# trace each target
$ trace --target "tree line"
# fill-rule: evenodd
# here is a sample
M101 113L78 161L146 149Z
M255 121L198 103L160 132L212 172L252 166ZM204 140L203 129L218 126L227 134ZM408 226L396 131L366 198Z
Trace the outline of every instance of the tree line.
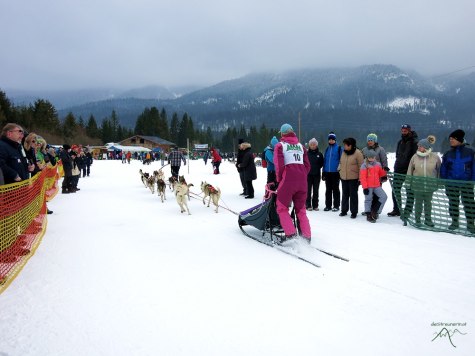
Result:
M77 119L71 111L61 120L56 109L52 103L44 99L37 99L33 104L16 106L11 101L4 92L0 90L0 126L2 127L9 122L16 122L30 132L35 132L43 136L49 143L80 143L86 145L97 145L109 142L119 142L134 135L155 136L172 142L181 147L186 147L188 139L191 144L207 144L211 147L217 147L224 152L231 152L235 150L239 139L251 143L254 152L259 152L268 145L272 137L277 134L278 129L268 129L264 123L258 128L252 125L248 130L243 123L239 128L231 127L219 132L213 132L210 127L204 128L195 128L192 117L185 112L180 116L176 111L172 114L170 120L164 107L160 110L156 107L145 108L137 118L134 129L122 126L115 110L98 124L96 119L92 114L85 120L81 115Z

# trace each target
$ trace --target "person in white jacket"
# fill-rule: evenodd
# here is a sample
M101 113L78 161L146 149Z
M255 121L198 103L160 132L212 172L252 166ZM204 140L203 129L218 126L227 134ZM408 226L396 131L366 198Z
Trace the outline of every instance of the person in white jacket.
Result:
M409 179L410 184L415 196L415 219L416 225L421 225L422 208L424 207L424 224L429 227L435 226L431 217L433 193L438 189L438 184L436 180L440 175L441 160L439 156L432 152L432 146L435 141L435 137L431 135L427 139L423 139L418 142L418 148L416 152L412 157L410 161L407 173L408 178L411 176L415 178ZM404 216L404 221L407 221L407 216Z

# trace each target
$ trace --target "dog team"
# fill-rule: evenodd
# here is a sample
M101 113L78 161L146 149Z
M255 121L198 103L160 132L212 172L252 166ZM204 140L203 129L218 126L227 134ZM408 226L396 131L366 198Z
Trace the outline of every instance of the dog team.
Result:
M190 199L190 187L195 186L191 183L187 183L183 175L176 178L175 176L171 176L168 180L168 185L170 190L175 193L175 197L180 209L181 213L187 212L188 215L191 215L187 203ZM157 193L160 198L162 203L166 200L166 188L167 184L165 180L165 176L162 169L156 170L151 174L143 171L140 168L139 172L142 182L146 188L150 189L151 193L155 194L155 185L157 188ZM215 212L218 213L219 203L221 192L220 188L215 187L205 181L201 182L201 191L203 195L203 204L206 205L206 198L208 198L208 202L207 206L209 208L211 201L215 207Z

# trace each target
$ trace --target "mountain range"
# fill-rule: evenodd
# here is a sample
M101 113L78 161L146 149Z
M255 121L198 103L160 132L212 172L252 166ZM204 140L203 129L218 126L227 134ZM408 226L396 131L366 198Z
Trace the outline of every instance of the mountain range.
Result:
M470 130L475 129L475 73L434 77L425 77L414 71L405 71L393 65L368 65L352 68L304 69L273 73L255 73L236 79L225 81L209 87L193 90L182 90L180 94L163 87L149 87L116 93L109 91L86 91L67 96L71 105L65 100L60 102L44 93L43 98L49 99L58 109L61 118L70 112L86 120L92 113L98 122L115 110L122 125L133 128L138 115L147 107L165 108L168 113L176 112L180 114L186 112L192 117L195 128L205 129L209 126L214 131L221 131L244 124L247 128L264 124L268 127L278 127L286 121L294 125L300 124L301 131L321 131L338 130L344 133L393 130L398 129L401 123L410 123L421 131L447 130L458 126ZM16 104L19 98L13 92L13 99Z

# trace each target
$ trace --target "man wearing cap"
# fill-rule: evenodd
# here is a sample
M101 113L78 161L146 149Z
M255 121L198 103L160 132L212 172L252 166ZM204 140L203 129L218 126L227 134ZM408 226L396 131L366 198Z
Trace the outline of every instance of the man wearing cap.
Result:
M277 211L286 239L296 236L297 232L289 213L289 205L293 202L296 215L299 222L300 234L306 241L310 243L311 237L311 230L308 218L306 212L305 204L307 195L307 175L310 169L307 151L299 141L293 130L292 126L288 124L284 124L281 128L281 141L276 144L274 148L274 161L276 172L276 178L279 185L277 193Z
M4 183L7 184L18 182L29 178L29 174L34 170L35 166L34 164L29 164L25 153L21 143L24 136L24 131L21 126L13 123L8 123L3 127L0 139L0 169L2 170L4 178Z
M458 129L450 134L449 139L451 148L443 156L440 174L441 179L446 179L460 181L466 181L458 183L451 182L446 184L446 194L449 200L449 212L452 219L452 224L448 227L451 231L459 228L459 202L461 197L462 203L464 207L467 223L467 230L471 233L475 233L475 227L474 223L475 217L474 185L475 177L475 163L474 150L466 146L464 139L465 131Z
M339 210L340 206L340 191L339 187L340 181L340 177L338 169L340 162L342 151L341 147L336 142L336 136L332 131L328 136L328 142L329 144L325 151L322 178L325 182L326 187L325 198L325 206L324 211L329 211L331 210L335 212ZM333 199L333 209L332 206L332 197Z
M401 208L398 203L401 199L401 189L405 179L410 161L412 157L417 151L418 134L413 130L409 124L403 124L401 127L401 139L398 141L396 151L396 159L394 167L394 172L395 174L393 182L392 201L393 199L393 210L386 215L392 217L401 215ZM407 195L404 215L409 215L412 211L414 199L413 192L409 189L407 189Z

